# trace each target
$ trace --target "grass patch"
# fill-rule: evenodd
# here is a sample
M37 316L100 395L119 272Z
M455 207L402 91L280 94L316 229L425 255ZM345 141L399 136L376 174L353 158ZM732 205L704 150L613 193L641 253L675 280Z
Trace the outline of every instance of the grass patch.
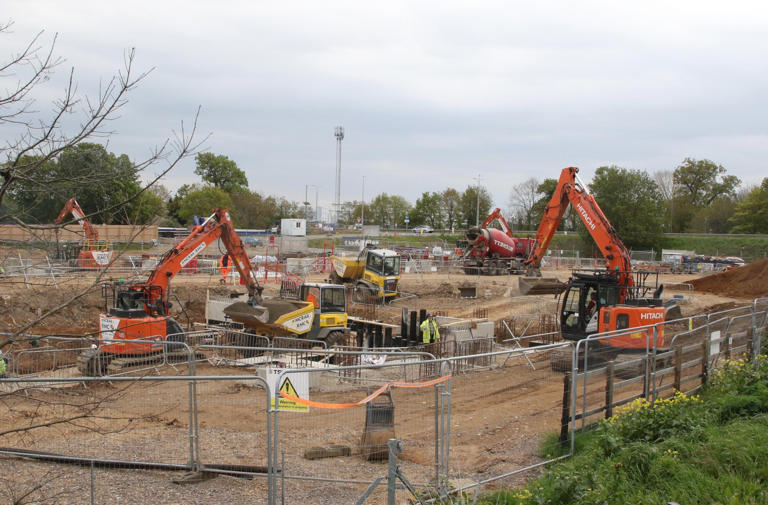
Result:
M768 504L768 356L762 355L753 364L743 360L729 362L715 373L700 395L691 397L681 394L653 403L639 400L625 407L615 416L603 422L592 432L577 435L575 456L552 465L543 476L533 481L523 489L505 490L483 496L477 503L500 505L526 505L563 504L586 505L625 504L662 504L672 501L682 504ZM555 456L556 437L549 437L542 446L542 456Z

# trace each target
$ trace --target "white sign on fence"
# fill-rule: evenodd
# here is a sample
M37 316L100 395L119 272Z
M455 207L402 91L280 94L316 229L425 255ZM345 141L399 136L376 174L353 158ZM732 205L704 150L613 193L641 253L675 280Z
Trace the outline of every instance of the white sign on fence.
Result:
M303 372L284 375L279 386L279 391L305 400L309 400L309 380L308 373ZM305 412L309 412L309 406L286 398L279 397L279 411ZM266 380L271 391L275 391L278 386L277 381L283 369L279 368L266 368ZM270 401L271 408L275 408L275 399L273 394Z
M720 342L721 334L719 330L711 332L710 337L710 356L718 355L720 351Z

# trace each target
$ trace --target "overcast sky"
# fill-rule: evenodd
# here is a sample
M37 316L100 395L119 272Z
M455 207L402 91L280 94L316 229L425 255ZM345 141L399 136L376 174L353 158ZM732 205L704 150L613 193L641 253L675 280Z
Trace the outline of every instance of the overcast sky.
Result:
M245 171L252 189L264 194L314 202L316 186L320 206L329 206L334 197L336 162L335 125L344 126L341 199L362 199L364 175L366 201L380 192L402 195L413 204L422 193L453 187L461 191L478 180L493 194L495 206L507 208L513 188L529 178L556 178L564 166L578 166L587 182L598 166L610 164L651 172L674 169L685 157L713 160L750 185L768 175L764 164L768 154L768 5L763 2L652 1L636 2L392 1L383 2L251 1L92 1L4 0L0 16L15 23L11 34L0 37L3 61L41 29L45 43L58 33L56 53L67 60L39 96L38 106L64 88L62 79L73 66L81 92L91 90L120 69L126 50L135 46L139 71L155 68L113 126L117 132L108 149L139 159L184 122L188 125L201 105L200 133L211 134L204 150L229 156ZM190 158L162 181L170 190L197 181Z

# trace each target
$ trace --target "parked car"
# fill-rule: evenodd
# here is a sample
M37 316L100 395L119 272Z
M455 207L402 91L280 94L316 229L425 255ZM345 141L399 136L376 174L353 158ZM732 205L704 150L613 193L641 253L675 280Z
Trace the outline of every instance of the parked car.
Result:
M431 233L435 230L433 228L427 225L422 225L414 227L412 231L415 233Z

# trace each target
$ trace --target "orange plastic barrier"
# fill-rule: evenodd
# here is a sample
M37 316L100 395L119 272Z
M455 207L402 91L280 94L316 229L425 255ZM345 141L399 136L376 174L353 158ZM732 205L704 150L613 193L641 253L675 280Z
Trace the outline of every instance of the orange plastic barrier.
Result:
M354 403L329 403L313 401L300 398L280 391L280 396L295 402L313 407L327 409L344 409L354 407L361 406L371 401L386 391L390 388L420 388L432 386L445 382L451 378L451 375L447 375L429 381L417 383L397 382L390 382L385 384L371 394L359 401Z

